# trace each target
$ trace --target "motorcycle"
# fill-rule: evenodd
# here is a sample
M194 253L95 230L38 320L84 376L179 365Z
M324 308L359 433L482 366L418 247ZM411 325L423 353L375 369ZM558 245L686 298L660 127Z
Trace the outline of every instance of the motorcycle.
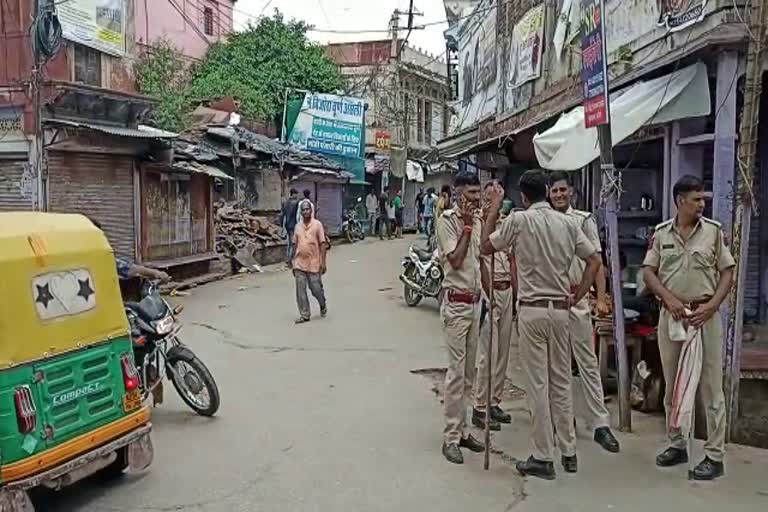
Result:
M347 239L351 244L362 240L365 238L366 234L362 224L359 219L358 213L356 207L347 210L342 226L342 231L344 232ZM359 204L362 200L362 198L358 198L357 201Z
M400 278L404 285L404 298L407 305L411 307L417 306L424 297L436 298L440 303L442 296L442 284L444 273L440 263L436 249L425 249L412 245L409 250L409 255L402 261L403 271Z
M183 308L182 306L173 307L161 297L157 285L145 280L142 284L141 298L140 302L125 302L125 309L129 322L134 349L135 362L138 369L143 402L152 395L156 404L162 402L162 382L164 377L169 377L175 388L185 403L198 414L204 416L213 416L220 407L220 397L217 385L206 365L186 346L181 342L178 335L182 326L176 321Z

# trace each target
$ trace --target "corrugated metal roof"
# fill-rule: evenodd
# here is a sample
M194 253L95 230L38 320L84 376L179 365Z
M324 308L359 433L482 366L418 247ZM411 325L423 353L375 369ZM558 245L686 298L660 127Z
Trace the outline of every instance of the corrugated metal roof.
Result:
M171 169L178 171L198 173L206 174L212 177L229 180L233 180L233 178L219 169L215 167L191 161L175 161Z
M44 123L50 125L55 125L68 126L88 129L120 137L137 138L166 139L171 139L176 138L178 134L146 126L141 125L137 128L131 128L120 126L114 126L55 119L45 119Z

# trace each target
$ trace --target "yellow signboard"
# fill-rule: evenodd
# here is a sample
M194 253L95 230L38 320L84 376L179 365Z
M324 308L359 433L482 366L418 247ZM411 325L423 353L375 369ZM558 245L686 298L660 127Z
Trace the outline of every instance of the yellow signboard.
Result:
M56 4L63 31L63 36L67 39L111 55L120 56L125 55L125 0L69 0Z

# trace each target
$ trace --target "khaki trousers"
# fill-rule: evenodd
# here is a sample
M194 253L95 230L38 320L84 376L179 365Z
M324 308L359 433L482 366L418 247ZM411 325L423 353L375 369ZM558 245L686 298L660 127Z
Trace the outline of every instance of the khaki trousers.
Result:
M592 345L593 329L590 307L587 299L583 299L570 310L569 317L570 347L578 368L580 377L580 384L575 386L573 392L576 399L585 406L588 421L593 429L610 426L610 416L604 401L604 394L598 365L598 361Z
M495 307L493 313L494 326L492 343L491 344L490 314L487 315L480 331L480 340L477 357L478 373L477 377L478 381L475 399L475 408L481 411L485 411L487 399L489 370L492 372L491 401L491 406L497 406L501 403L508 365L512 330L514 325L513 306L514 295L511 288L506 290L494 290ZM493 368L489 368L489 359L488 354L491 345L493 349L491 361ZM487 305L490 309L490 301Z
M479 333L480 303L472 304L452 303L445 300L441 308L441 313L448 359L448 364L445 383L444 406L445 423L444 440L445 444L457 444L465 436L466 406L467 401L471 399L472 388L475 377L475 362Z
M554 445L553 422L561 455L570 456L575 455L575 431L573 422L569 340L569 311L554 309L551 304L546 308L521 306L518 315L518 330L520 349L526 381L526 395L533 422L532 443L532 454L534 458L544 461L553 461Z
M725 402L722 384L722 339L723 335L720 315L716 313L702 328L703 355L702 371L698 389L706 411L707 439L704 446L705 455L716 461L722 461L725 453L725 439L726 421ZM658 327L658 342L666 386L664 401L667 418L668 434L671 446L682 449L687 448L687 437L690 427L690 418L685 419L680 432L670 432L669 427L669 417L673 397L675 380L682 346L682 342L674 342L669 339L669 326L673 319L666 309L662 309Z

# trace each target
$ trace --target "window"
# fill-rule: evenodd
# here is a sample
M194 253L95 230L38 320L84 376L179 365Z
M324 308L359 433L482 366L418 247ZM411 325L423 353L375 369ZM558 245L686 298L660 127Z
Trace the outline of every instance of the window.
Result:
M423 127L425 123L425 102L421 99L417 99L417 124L416 122L417 140L419 142L424 142L424 136Z
M98 86L102 86L101 57L101 53L84 45L74 44L74 81L89 85Z
M424 121L423 125L424 133L424 142L429 145L433 144L432 143L432 103L429 101L424 101Z
M214 18L213 9L210 7L205 7L203 13L203 23L204 33L210 36L214 35Z

